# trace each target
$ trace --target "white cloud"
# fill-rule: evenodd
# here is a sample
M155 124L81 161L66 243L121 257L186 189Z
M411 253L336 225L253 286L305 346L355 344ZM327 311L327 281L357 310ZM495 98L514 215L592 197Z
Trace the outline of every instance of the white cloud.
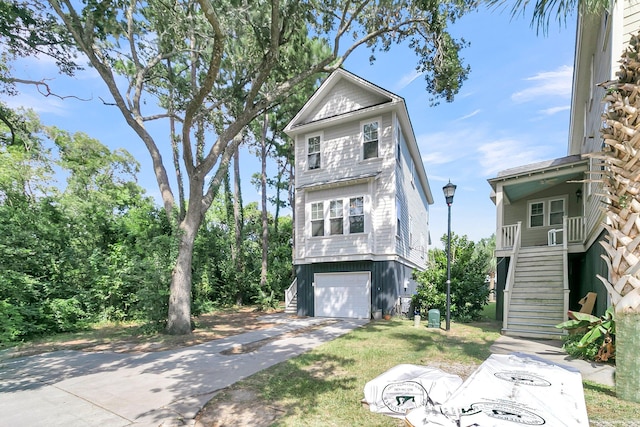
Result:
M553 71L540 72L534 76L526 78L525 81L532 82L530 86L516 93L512 94L511 99L515 102L521 103L531 101L543 97L569 97L571 94L571 89L573 73L572 67L564 65Z
M477 109L472 112L468 114L458 118L453 121L455 122L462 121L477 115L478 114L483 111L481 109Z
M505 169L537 162L541 160L540 156L541 152L540 147L532 146L523 141L507 138L484 143L480 145L477 149L479 156L478 162L482 168L482 175L489 176L494 176L499 172Z
M470 154L470 146L477 142L477 137L471 129L460 128L456 130L447 131L418 135L417 140L423 161L426 167L449 163L460 159Z
M394 91L399 91L403 89L413 82L414 80L423 75L423 73L420 73L416 70L414 70L402 76L398 82L396 84L394 88Z
M557 113L570 110L570 105L567 105L563 106L553 107L537 111L541 114L547 116L553 115Z

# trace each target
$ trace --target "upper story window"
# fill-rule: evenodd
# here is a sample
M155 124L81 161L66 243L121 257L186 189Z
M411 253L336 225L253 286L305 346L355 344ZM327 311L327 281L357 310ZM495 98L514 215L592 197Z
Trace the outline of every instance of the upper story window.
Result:
M332 235L343 234L343 200L335 200L330 202L329 216L330 220L330 234Z
M356 197L354 198L350 198L349 205L349 231L351 234L356 233L364 233L364 197Z
M321 139L319 135L318 135L307 138L307 155L308 157L307 162L309 170L319 169L321 166L321 156L320 152L321 146Z
M363 159L378 158L378 145L379 137L378 133L379 125L378 121L372 121L374 122L363 123Z
M548 199L529 202L529 227L533 228L538 227L562 225L565 214L565 198L552 198Z
M311 203L311 232L312 236L324 236L324 205L323 202Z

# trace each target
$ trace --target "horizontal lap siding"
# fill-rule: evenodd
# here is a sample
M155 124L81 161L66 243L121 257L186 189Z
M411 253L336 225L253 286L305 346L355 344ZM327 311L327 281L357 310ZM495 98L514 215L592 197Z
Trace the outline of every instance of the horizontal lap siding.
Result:
M623 38L623 42L627 45L631 35L636 35L640 27L640 4L636 1L627 1L625 6L624 13L624 23Z
M428 248L428 225L429 221L426 194L418 178L413 174L416 169L422 166L422 159L412 159L403 134L401 136L400 143L401 155L400 165L396 160L396 191L400 199L402 209L400 234L396 239L396 252L421 269L426 268L426 256ZM413 171L410 164L412 160L414 164Z

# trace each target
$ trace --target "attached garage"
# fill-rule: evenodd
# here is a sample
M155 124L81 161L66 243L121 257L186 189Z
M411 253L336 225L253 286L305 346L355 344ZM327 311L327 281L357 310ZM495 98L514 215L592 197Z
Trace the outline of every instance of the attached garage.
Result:
M371 272L360 272L320 273L314 274L314 309L316 317L331 317L346 318L369 319L371 315Z

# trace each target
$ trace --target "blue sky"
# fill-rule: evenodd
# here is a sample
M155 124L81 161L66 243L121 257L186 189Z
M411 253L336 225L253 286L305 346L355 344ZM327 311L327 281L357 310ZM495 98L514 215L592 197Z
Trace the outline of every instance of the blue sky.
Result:
M434 245L441 247L439 240L447 232L447 209L441 189L449 180L458 186L452 209L452 231L476 241L495 233L495 207L489 197L491 188L486 181L502 169L566 155L567 148L575 31L575 19L569 19L565 27L554 23L546 36L536 34L528 15L512 18L507 11L481 9L460 19L452 28L453 33L472 44L461 52L465 62L471 66L471 73L454 102L431 107L422 76L416 74L414 53L400 46L392 48L390 52L377 55L377 61L371 66L368 60L369 50L360 50L347 60L345 69L405 98L435 200L431 208L431 234ZM55 77L48 82L56 93L76 96L90 100L45 98L30 87L20 87L21 95L5 100L12 107L31 107L39 113L44 124L57 126L71 132L83 131L113 149L125 148L135 156L142 166L138 179L150 195L157 197L158 193L148 153L140 140L126 124L115 107L104 106L100 98L110 100L105 86L94 71L89 69L71 78L55 75L51 61L31 59L17 69L20 77L38 80L45 76ZM259 195L250 183L250 175L260 168L253 155L243 149L241 163L243 174L243 198L246 203L259 200ZM163 139L168 133L168 124L159 123L152 126L152 132ZM171 161L168 152L164 159Z

